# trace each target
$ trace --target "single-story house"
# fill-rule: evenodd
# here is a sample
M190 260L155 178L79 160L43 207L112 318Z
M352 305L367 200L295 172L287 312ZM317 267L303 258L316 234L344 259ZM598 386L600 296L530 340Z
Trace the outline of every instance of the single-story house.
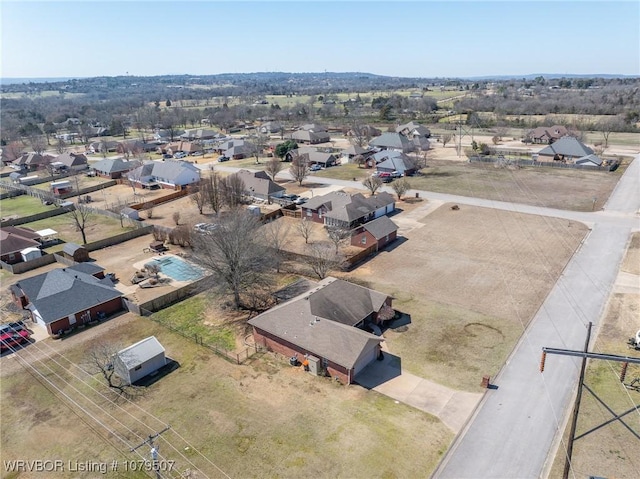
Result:
M265 134L273 134L280 133L282 130L282 125L279 123L274 121L271 121L261 124L258 129L260 133Z
M138 139L132 139L128 140L124 140L119 142L116 150L119 153L125 154L134 155L142 153L155 152L158 148L158 144L150 142L144 142Z
M54 161L56 161L54 156L46 154L42 155L32 152L30 153L24 153L11 163L13 167L19 170L33 171L38 169L44 167Z
M357 132L352 129L348 130L346 134L347 137L355 137L359 136L362 137L371 138L382 135L382 130L381 130L370 125L363 125L358 127Z
M343 191L336 191L323 195L313 197L301 206L302 212L302 217L318 223L322 223L328 226L333 226L351 229L372 220L388 214L395 210L395 199L388 193L382 192L367 198L360 193L352 195Z
M301 126L298 130L294 131L289 137L292 139L302 143L311 144L325 143L330 141L330 136L325 127L318 124L307 124Z
M289 151L286 156L286 161L292 161L298 157L305 160L308 165L318 164L323 167L328 167L335 166L338 160L334 154L300 148Z
M25 227L20 227L9 226L0 228L0 260L8 264L16 264L25 260L21 252L29 248L39 248L41 245L39 241L40 235L33 230Z
M533 143L544 144L550 144L565 136L566 136L570 133L567 128L561 125L554 125L550 127L538 127L529 132L526 139Z
M60 163L68 170L72 170L81 171L87 169L88 167L87 157L83 154L79 154L68 152L56 156L55 162Z
M411 122L396 127L395 131L403 135L408 138L412 139L416 137L421 137L428 138L432 135L429 129L415 122L411 121Z
M399 133L387 132L373 139L369 143L370 147L375 147L383 149L391 149L400 151L404 153L410 152L414 150L415 146L412 141Z
M538 152L538 161L544 161L544 159L539 157L551 157L553 161L570 161L594 154L593 150L585 145L575 137L566 136L555 141Z
M397 237L398 226L390 219L386 216L382 216L360 226L353 232L351 239L351 245L367 248L374 244L376 245L376 252L388 244L394 241Z
M89 261L89 253L87 249L83 246L73 243L66 243L63 247L62 252L63 256L74 261L79 263Z
M197 141L217 139L223 137L223 135L216 131L212 129L201 128L189 129L179 136L183 141Z
M273 182L266 172L262 171L253 172L243 169L233 174L241 179L245 187L244 194L251 197L268 201L274 197L279 197L283 196L285 192L285 188Z
M86 150L91 154L100 153L114 152L118 149L119 142L114 140L104 140L100 141L91 142Z
M185 141L179 141L172 143L168 144L161 148L161 151L168 154L173 155L179 152L183 152L189 154L204 150L203 147L199 144L195 142Z
M89 322L119 311L123 308L122 301L122 293L115 288L112 281L107 277L100 279L90 274L85 273L75 266L63 268L58 268L42 274L21 280L10 287L13 299L19 307L28 310L34 323L46 329L48 333L52 335Z
M98 176L113 179L120 178L123 174L140 166L140 162L136 160L126 161L119 158L105 158L91 165L91 168Z
M140 341L118 352L115 357L113 363L114 370L119 377L127 384L133 384L137 381L155 372L166 365L165 349L155 337L151 336Z
M242 159L253 155L256 147L250 142L239 139L232 139L224 142L215 148L217 152L231 159Z
M415 162L410 158L403 154L400 156L392 156L388 157L383 161L377 164L376 168L378 172L387 172L391 173L396 172L403 176L409 176L416 172Z
M167 160L165 161L150 161L127 173L127 178L130 183L134 183L143 188L151 185L155 183L159 185L163 188L180 190L189 185L200 182L200 170L192 164L185 161Z
M172 142L179 136L184 133L184 130L180 129L166 130L168 129L156 129L153 137L154 141L162 143Z
M342 157L347 159L348 163L352 161L355 156L361 155L365 156L370 150L364 148L357 145L351 145L343 150L341 153Z
M392 296L332 277L327 277L311 289L249 320L248 323L252 326L255 343L283 355L289 357L298 356L301 362L304 357L311 362L318 363L319 375L322 371L346 384L352 383L354 379L366 366L379 357L383 338L372 334L367 330L379 330L378 325L393 317Z

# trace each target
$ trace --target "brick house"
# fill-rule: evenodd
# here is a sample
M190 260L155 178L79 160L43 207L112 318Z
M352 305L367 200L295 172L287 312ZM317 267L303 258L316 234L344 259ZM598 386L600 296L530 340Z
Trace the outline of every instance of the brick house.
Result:
M94 163L91 168L97 176L112 179L117 179L122 177L127 172L140 166L140 162L135 160L127 161L118 158L118 159L107 158Z
M315 283L311 289L249 320L256 343L270 350L289 357L296 356L317 359L321 369L331 376L337 378L344 384L351 384L359 372L380 355L380 343L385 339L368 331L380 331L378 325L393 317L392 296L328 276L319 283Z
M386 216L383 216L360 226L352 233L351 240L351 245L366 248L376 244L376 252L388 244L393 242L397 237L398 226L390 219Z
M80 267L76 265L64 268L58 268L43 274L21 280L10 287L13 300L21 308L28 310L34 323L42 327L51 335L82 325L123 309L122 293L115 288L112 281L107 277L98 278L103 274L102 269L98 268L91 274L85 272L84 266Z
M8 264L14 264L25 261L21 251L30 248L40 248L42 244L38 241L41 235L29 228L8 226L0 229L0 260Z
M395 200L389 193L383 192L370 197L366 197L360 193L352 195L342 191L338 191L319 196L313 197L302 206L302 217L318 223L344 228L353 228L362 224L395 211Z

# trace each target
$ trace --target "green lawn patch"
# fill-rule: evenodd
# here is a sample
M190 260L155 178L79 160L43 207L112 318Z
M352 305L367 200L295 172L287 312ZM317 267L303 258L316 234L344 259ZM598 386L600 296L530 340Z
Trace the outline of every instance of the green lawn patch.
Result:
M358 181L362 180L373 172L373 170L360 167L358 165L350 163L328 168L315 172L311 172L310 177L315 176L345 180L353 180L354 178Z
M27 195L22 195L16 197L5 199L0 201L0 211L3 218L6 217L12 216L25 217L57 208L52 205L44 205L40 199Z
M183 301L163 310L153 314L152 319L184 335L194 338L197 336L198 340L206 344L213 345L230 350L235 350L235 334L232 329L221 326L214 326L206 324L208 315L206 298L202 294Z

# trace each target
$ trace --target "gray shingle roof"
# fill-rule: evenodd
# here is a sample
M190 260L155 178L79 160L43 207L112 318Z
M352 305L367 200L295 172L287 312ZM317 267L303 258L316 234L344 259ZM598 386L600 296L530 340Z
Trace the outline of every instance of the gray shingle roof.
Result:
M368 231L377 240L379 240L394 232L398 230L398 226L390 219L386 216L382 216L378 218L363 225L364 229Z
M106 269L94 263L86 262L82 262L84 263L79 263L72 266L66 268L67 271L76 271L91 275L101 272Z
M130 161L125 161L119 158L106 158L91 165L91 168L102 173L107 174L118 172L128 171L135 168L141 164L139 162L134 160Z
M84 249L84 247L80 245L73 243L66 243L63 247L63 252L69 255L73 255L76 251L80 249Z
M264 196L272 195L285 190L285 188L273 182L264 171L256 172L252 172L248 170L240 170L234 174L241 179L245 186L245 191Z
M50 323L54 321L85 310L123 295L116 289L109 278L98 279L89 274L67 268L59 268L46 273L22 280L14 284L14 288L22 290L32 305L40 314L45 323Z
M325 358L348 369L352 368L362 353L372 342L379 343L383 339L347 324L355 324L381 309L388 295L329 277L319 283L318 287L249 320L249 324L257 328L289 342L320 357Z
M377 169L385 171L398 171L399 173L404 175L405 171L410 170L414 170L415 166L414 162L408 157L390 157L377 165Z
M117 355L123 363L129 370L165 352L164 348L160 343L155 336L151 336L140 341L118 352Z
M390 148L399 149L404 151L412 149L412 144L407 138L402 135L398 133L386 132L380 136L373 139L369 142L369 145L384 148Z
M313 197L304 204L302 208L317 210L324 205L327 208L326 217L344 221L351 222L367 215L382 207L395 202L392 196L387 192L382 192L370 197L365 197L360 193L351 195L342 191L336 191L320 196Z
M558 155L579 158L593 154L593 150L585 145L577 139L569 136L566 136L559 139L550 145L544 148L538 152L539 155L548 156L553 156Z

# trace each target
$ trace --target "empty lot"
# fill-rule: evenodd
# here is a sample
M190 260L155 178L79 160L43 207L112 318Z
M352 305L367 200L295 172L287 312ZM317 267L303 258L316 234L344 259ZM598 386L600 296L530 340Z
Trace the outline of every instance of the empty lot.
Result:
M587 231L584 225L570 221L482 208L464 206L455 211L445 204L419 221L424 225L406 232L406 241L389 251L382 252L347 276L367 282L371 287L393 295L395 308L411 314L413 322L405 332L390 331L385 334L391 351L402 357L403 366L415 374L460 389L477 390L483 374L495 375L534 314L538 309Z

